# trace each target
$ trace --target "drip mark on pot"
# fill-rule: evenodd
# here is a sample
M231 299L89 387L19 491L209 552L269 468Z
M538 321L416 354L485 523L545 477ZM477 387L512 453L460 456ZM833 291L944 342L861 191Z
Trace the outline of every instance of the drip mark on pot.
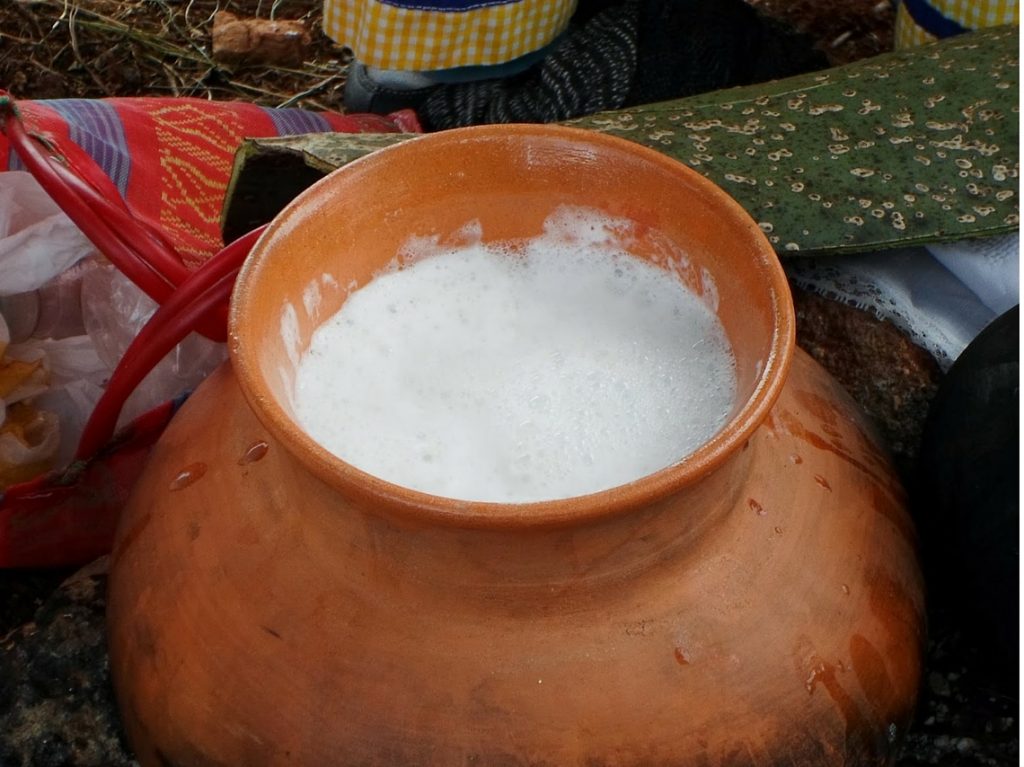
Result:
M243 455L238 461L238 465L244 465L256 462L262 459L267 453L269 449L268 443L262 440L253 443L248 447Z
M832 490L831 486L825 478L820 475L815 474L814 478L815 482L820 486L828 491Z
M201 462L197 462L188 465L181 470L170 483L169 488L172 491L176 491L181 490L191 485L203 477L207 470L207 465Z
M850 650L853 669L862 689L870 699L884 704L899 698L899 692L895 686L886 664L886 660L876 647L863 635L855 634L850 639Z
M152 520L152 513L145 513L121 539L117 546L114 550L111 557L111 562L117 562L132 545L142 533Z
M829 452L856 468L872 479L879 485L885 485L888 478L878 474L869 467L858 460L839 445L829 441L804 427L796 414L786 411L780 415L784 425L792 435L818 449Z
M894 497L878 486L872 488L871 493L872 506L876 512L888 520L909 547L916 548L916 534L909 517L906 513L902 504L902 496Z
M824 687L847 716L848 725L850 720L848 705L853 703L838 684L836 677L837 672L844 673L848 670L845 664L839 659L834 665L818 658L812 667L804 685L809 694L813 694L819 682Z
M160 767L177 767L177 763L173 761L158 748L155 751L155 756L159 763Z
M748 504L749 508L753 511L759 516L765 516L767 513L761 504L756 500L752 498L748 498Z
M818 661L811 669L809 674L804 683L805 688L809 694L813 694L820 679L824 680L830 677L834 677L835 667L822 661Z

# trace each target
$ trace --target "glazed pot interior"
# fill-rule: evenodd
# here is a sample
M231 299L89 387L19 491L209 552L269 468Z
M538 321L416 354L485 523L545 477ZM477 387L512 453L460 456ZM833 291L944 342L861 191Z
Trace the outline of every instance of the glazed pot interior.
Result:
M340 488L456 517L473 515L486 507L493 520L497 507L530 506L535 519L582 508L578 500L517 504L455 502L398 487L360 471L320 447L297 426L291 405L295 369L317 326L340 309L349 294L382 270L395 267L397 256L413 237L460 245L470 224L478 221L481 240L489 242L539 236L546 218L562 206L587 208L627 222L622 239L632 253L672 271L718 313L736 357L737 397L728 422L711 440L678 464L625 486L587 496L595 507L628 503L632 495L667 492L710 472L745 441L769 411L784 381L793 343L793 310L784 274L766 238L742 208L712 183L675 161L639 145L599 133L555 126L506 125L463 129L427 135L384 149L339 169L304 192L274 220L249 257L236 284L230 321L232 363L248 402L267 429L324 480ZM505 509L509 516L519 516L522 510Z

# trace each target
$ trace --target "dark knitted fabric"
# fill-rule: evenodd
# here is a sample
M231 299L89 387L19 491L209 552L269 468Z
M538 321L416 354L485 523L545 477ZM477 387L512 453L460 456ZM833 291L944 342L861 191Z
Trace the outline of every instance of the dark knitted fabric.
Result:
M638 0L625 0L594 15L583 24L570 29L552 53L541 62L520 75L505 79L464 83L438 87L419 107L418 114L427 131L479 124L521 122L554 122L622 106L633 82L636 69L637 10Z
M813 48L809 38L772 19L763 16L742 0L583 0L569 31L549 56L526 72L510 78L437 86L416 107L424 128L430 131L477 124L520 122L553 122L612 109L660 101L793 75L827 66L824 56Z
M637 75L624 105L630 106L682 97L724 88L776 79L827 67L825 56L813 48L809 38L774 20L764 17L742 0L643 0L639 23Z

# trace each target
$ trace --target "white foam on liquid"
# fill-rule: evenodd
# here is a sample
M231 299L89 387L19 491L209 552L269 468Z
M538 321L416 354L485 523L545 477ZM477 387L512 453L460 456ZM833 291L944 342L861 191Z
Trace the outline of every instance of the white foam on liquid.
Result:
M624 484L682 460L723 427L736 397L735 363L725 333L713 311L670 273L626 253L617 240L615 220L574 209L553 214L542 237L504 246L473 244L406 260L404 267L387 270L351 294L339 312L318 327L298 368L294 401L298 422L320 444L354 466L393 483L437 495L471 501L528 502L577 496Z

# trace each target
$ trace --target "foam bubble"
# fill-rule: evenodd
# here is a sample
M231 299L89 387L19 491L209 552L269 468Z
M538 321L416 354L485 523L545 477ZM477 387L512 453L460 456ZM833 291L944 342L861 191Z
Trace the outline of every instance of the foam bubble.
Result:
M366 472L414 489L463 500L526 502L582 495L625 483L682 460L722 428L736 396L735 365L724 331L710 308L667 271L627 254L617 233L622 222L575 210L553 216L542 236L528 242L499 245L472 244L433 252L380 275L350 296L340 311L318 328L297 372L295 402L299 423L327 449Z

